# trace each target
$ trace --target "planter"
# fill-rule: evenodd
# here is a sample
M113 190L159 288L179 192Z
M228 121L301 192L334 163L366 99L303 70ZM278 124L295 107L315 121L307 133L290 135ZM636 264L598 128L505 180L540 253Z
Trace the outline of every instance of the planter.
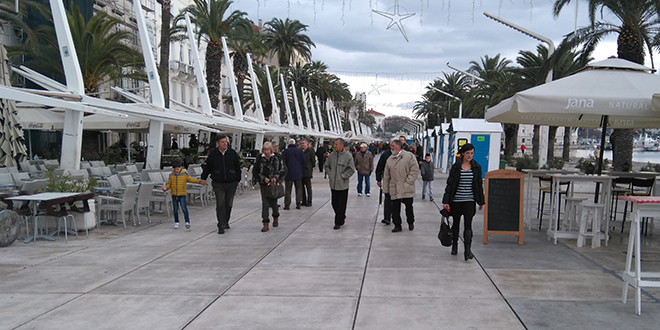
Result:
M83 231L86 229L90 229L96 227L95 206L95 200L92 199L88 200L89 206L91 211L83 213L79 212L71 212L73 213L76 224L75 228L79 231ZM39 219L45 220L48 228L53 230L57 228L56 218L52 216L44 216ZM68 227L73 227L69 224ZM73 229L69 228L67 229Z

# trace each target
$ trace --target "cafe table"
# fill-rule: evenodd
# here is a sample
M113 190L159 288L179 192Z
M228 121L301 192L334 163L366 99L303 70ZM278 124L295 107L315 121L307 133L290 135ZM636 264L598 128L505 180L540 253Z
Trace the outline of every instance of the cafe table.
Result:
M622 302L626 304L629 285L635 288L635 310L637 315L641 315L641 287L660 287L660 272L642 272L641 267L641 258L640 227L641 219L647 217L660 217L660 197L652 196L620 196L618 199L632 202L633 208L633 222L630 229L626 259L626 265L622 277L624 282L623 287Z
M34 232L32 236L28 235L24 242L25 243L39 239L43 239L51 241L55 240L52 236L46 235L39 235L37 225L38 219L38 207L39 203L56 201L64 203L64 202L73 201L76 196L80 195L80 193L52 192L47 192L45 193L41 193L29 195L23 195L8 197L6 198L7 200L16 201L32 202L32 213Z
M607 245L609 238L609 214L610 212L609 205L612 181L614 177L607 175L589 175L567 174L549 174L552 178L552 187L551 192L552 194L550 212L550 225L547 234L549 239L554 239L554 243L557 244L557 238L567 238L578 239L578 232L573 230L562 230L558 220L558 216L561 208L560 197L560 183L565 182L570 182L570 188L567 193L567 197L574 197L575 183L595 183L601 185L597 203L605 204L603 211L604 213L602 218L605 223L605 244Z
M525 186L526 186L524 206L524 223L527 224L528 229L532 230L532 221L539 219L533 217L534 213L532 199L533 201L533 178L541 177L556 173L561 174L573 174L578 172L579 170L575 169L567 170L535 169L523 169L522 171L525 175Z

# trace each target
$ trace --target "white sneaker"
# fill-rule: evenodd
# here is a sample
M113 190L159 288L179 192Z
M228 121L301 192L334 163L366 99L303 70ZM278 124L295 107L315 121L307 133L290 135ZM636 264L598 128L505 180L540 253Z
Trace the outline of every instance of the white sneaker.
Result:
M174 227L174 229L179 229L179 222L175 222Z
M358 197L363 195L360 193L357 194Z
M368 197L370 197L370 194L368 193L365 195Z
M190 229L190 223L188 222L185 223L185 228L188 229Z

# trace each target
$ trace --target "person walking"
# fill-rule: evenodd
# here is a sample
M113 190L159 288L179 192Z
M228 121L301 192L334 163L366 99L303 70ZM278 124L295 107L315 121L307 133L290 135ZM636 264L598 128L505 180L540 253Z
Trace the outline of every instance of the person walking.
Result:
M414 230L414 219L413 200L416 194L415 187L415 183L416 179L419 174L419 166L411 152L403 150L403 143L399 140L393 140L390 145L392 150L392 154L387 161L385 167L383 181L383 192L390 194L392 206L392 220L394 224L393 232L398 232L402 231L401 204L405 204L406 208L406 218L409 230Z
M331 191L331 196L332 206L335 213L334 225L333 229L338 230L345 224L346 214L346 208L348 196L349 182L351 177L355 172L355 168L353 158L350 152L344 150L344 140L340 138L334 141L334 151L328 157L324 165L324 169L329 178L329 184Z
M303 151L297 148L295 139L290 139L288 147L282 152L282 156L287 169L287 173L285 179L286 184L285 189L285 202L284 210L290 210L292 187L295 186L295 193L296 209L300 209L302 200L302 173L304 161L304 156Z
M216 200L216 216L217 220L218 234L225 234L225 229L229 229L229 222L235 193L241 178L241 168L240 159L236 151L229 147L229 141L228 137L224 135L219 135L216 141L216 148L212 150L209 154L201 176L202 180L206 180L210 174L212 181L212 185Z
M375 173L376 175L377 185L382 189L382 181L384 173L385 166L388 159L391 155L391 150L388 144L383 144L382 149L381 155L377 165ZM389 193L384 193L383 210L384 219L380 221L385 225L389 225L391 221L391 198Z
M173 213L175 222L174 229L179 229L179 204L184 215L185 225L185 229L190 229L190 223L189 212L188 212L186 199L187 195L187 182L206 185L206 181L193 178L182 168L182 162L178 159L174 159L171 164L173 169L169 176L167 184L163 187L163 191L172 190Z
M355 157L355 166L358 173L357 193L358 197L362 195L363 187L363 179L365 182L365 188L364 192L367 197L370 197L370 176L374 169L373 161L373 157L372 153L367 150L367 146L364 142L360 145L360 149L357 153Z
M327 149L324 144L319 144L319 145L316 151L316 155L318 162L318 164L319 172L323 172L323 166L324 166Z
M424 200L428 188L429 201L434 201L433 187L434 173L434 165L431 159L431 154L427 153L424 160L420 164L420 172L422 179L423 184L422 191L422 200Z
M316 164L316 156L314 151L308 141L303 139L301 142L301 148L303 152L304 160L302 171L302 205L309 207L313 206L312 205L312 187L311 180L313 176L313 171Z
M262 203L262 222L263 226L261 231L265 232L269 230L269 208L272 208L273 227L278 227L279 223L278 221L280 216L278 208L277 199L266 197L266 190L269 184L273 184L280 181L286 174L286 169L282 160L274 154L271 142L264 142L262 149L262 154L257 157L253 171L253 178L259 183Z
M466 261L474 257L471 251L471 244L473 236L472 225L472 220L476 212L476 203L481 211L485 203L482 178L482 170L479 164L473 159L474 153L474 145L467 143L459 150L460 156L450 170L443 198L443 208L450 212L453 219L452 232L452 244L451 255L457 255L458 241L458 237L460 229L460 221L461 215L464 219L464 257Z

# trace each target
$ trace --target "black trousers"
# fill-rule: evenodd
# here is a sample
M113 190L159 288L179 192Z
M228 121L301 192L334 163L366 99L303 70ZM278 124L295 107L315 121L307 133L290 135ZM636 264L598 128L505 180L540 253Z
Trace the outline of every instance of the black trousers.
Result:
M319 171L322 172L323 172L324 165L325 161L325 157L321 156L319 157L317 156Z
M273 198L267 198L265 195L267 185L260 185L260 189L262 202L262 223L270 223L269 216L269 208L272 208L272 214L273 218L278 218L280 214L278 208L277 199Z
M285 181L285 206L289 206L291 204L291 200L292 186L293 184L295 187L295 195L296 205L300 205L300 204L302 200L302 182L301 180L298 180L294 181Z
M390 196L390 194L384 192L383 207L384 220L389 221L387 222L391 221L392 211L392 204Z
M311 177L303 177L302 180L302 203L303 205L307 205L312 203L312 190Z
M348 196L348 189L344 190L331 190L331 196L332 206L335 213L335 224L340 226L344 225L346 217L346 211Z
M473 218L476 213L476 203L473 201L466 202L454 202L450 203L450 214L453 219L452 229L453 235L457 240L460 230L460 219L462 215L464 222L464 230L472 231L472 222Z
M406 210L406 219L408 224L414 223L413 198L402 198L400 199L395 199L391 200L392 221L395 227L401 227L402 223L401 212L401 204L404 203Z
M218 229L223 230L225 229L230 219L234 196L239 182L218 182L212 181L212 186L215 194L216 200L216 209L217 225Z

